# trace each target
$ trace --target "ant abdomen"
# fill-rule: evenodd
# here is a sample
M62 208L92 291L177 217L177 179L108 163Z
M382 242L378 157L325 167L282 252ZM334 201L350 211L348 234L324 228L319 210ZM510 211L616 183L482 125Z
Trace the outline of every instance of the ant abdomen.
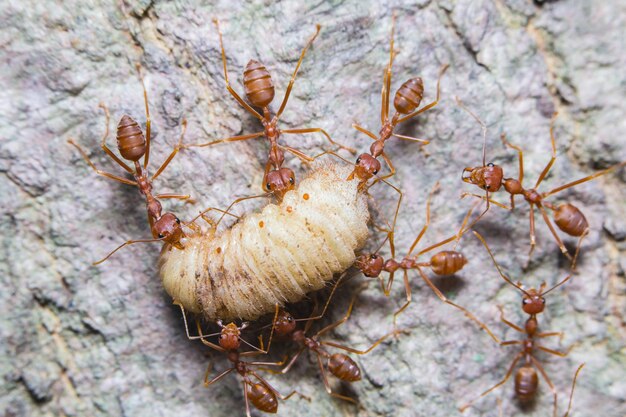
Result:
M451 275L462 269L467 262L467 260L462 253L455 251L442 251L432 256L430 262L432 271L438 275Z
M278 402L275 394L267 387L261 383L255 383L247 386L247 395L251 403L258 409L264 412L271 413L276 413L278 406Z
M538 387L538 376L536 370L530 366L524 366L519 368L515 377L515 392L517 397L520 402L528 402L533 400Z
M394 106L397 112L401 114L408 114L413 112L419 105L423 97L424 89L423 81L419 76L406 81L397 91L394 98Z
M572 236L578 237L583 235L589 226L587 221L583 213L573 205L569 203L559 205L555 210L554 215L555 224L564 232Z
M260 107L267 107L274 97L275 91L271 75L263 64L255 60L250 60L246 66L243 76L243 80L245 92L248 99L253 105Z
M117 127L117 144L119 152L124 159L131 161L137 161L144 156L146 149L146 139L138 123L131 117L125 114L120 120Z
M347 355L339 353L335 353L329 358L328 367L331 373L341 380L351 382L357 381L361 379L361 374L358 365Z

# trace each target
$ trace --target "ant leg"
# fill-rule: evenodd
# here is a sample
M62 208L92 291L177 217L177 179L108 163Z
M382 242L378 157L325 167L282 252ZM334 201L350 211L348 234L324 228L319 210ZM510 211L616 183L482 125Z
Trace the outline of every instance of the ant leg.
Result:
M557 409L557 392L553 384L542 366L539 361L532 356L530 356L530 358L533 363L541 373L553 394L554 400L553 412L553 416L556 417Z
M540 184L548 173L556 159L556 148L554 134L554 123L557 116L559 112L555 112L551 120L550 127L550 133L552 149L552 155L550 160L540 175L534 187L536 190Z
M328 394L333 397L337 398L357 404L356 400L350 397L339 394L333 392L327 377L321 358L319 354L317 354L317 360L320 371L322 377L323 383Z
M569 353L573 347L575 345L570 346L566 352L562 352L547 348L543 346L537 345L536 348L548 353L558 356L562 357L566 357Z
M403 331L394 330L381 337L377 340L368 348L364 350L360 350L352 348L347 346L332 342L321 341L320 343L323 345L329 346L347 351L354 354L363 355L368 353L372 351L376 347L391 336L395 336Z
M139 243L153 242L162 241L162 239L158 238L156 239L149 239L131 240L127 241L121 245L119 246L111 252L104 258L96 262L92 263L93 266L99 265L105 261L110 257L116 252L124 247L132 244Z
M531 256L534 250L536 244L535 233L535 229L534 208L534 204L530 203L529 217L530 219L530 248L528 256L528 262L530 262Z
M183 306L180 302L175 300L172 304L179 306L183 318L186 334L188 339L190 340L194 340L205 337L204 336L191 336L190 334L185 310Z
M333 140L329 134L325 130L321 128L303 128L299 129L292 129L280 130L280 133L289 134L317 133L321 133L330 143L340 148L344 149L353 154L356 154L356 149L343 145Z
M430 142L430 140L421 139L413 137L402 135L395 133L392 135L400 139L405 140L413 141L422 143L424 146L429 144Z
M497 262L487 243L481 235L477 232L473 230L473 233L481 242L486 249L492 260L499 274L505 281L525 294L527 293L521 286L515 283L507 276L503 272L501 268Z
M461 194L461 199L470 196L476 197L488 202L488 203L493 204L506 210L512 210L512 207L506 206L506 205L481 195L467 192L465 192Z
M240 105L250 113L262 121L264 120L262 116L240 97L234 90L231 86L229 80L228 75L226 58L225 51L223 44L222 33L219 24L219 20L214 17L213 22L216 27L218 31L220 43L221 53L223 65L224 75L227 89Z
M342 318L336 322L329 325L328 325L317 332L314 337L317 337L337 327L342 324L348 320L350 316L358 295L358 293L356 293L352 298L348 309L344 317Z
M191 196L190 195L170 194L159 194L155 196L155 197L159 199L174 199L187 200L191 198Z
M397 316L407 308L411 302L412 298L411 289L410 283L408 277L408 271L404 269L403 278L405 288L406 300L405 304L400 307L394 314L393 325L394 323L394 329L395 329L397 321Z
M544 220L550 230L558 245L561 251L568 259L573 260L567 249L554 228L543 206L538 206Z
M226 210L218 210L222 212L222 214L216 223L216 227L217 227L224 217L227 214L231 215L230 211L233 206L240 203L241 202L248 200L259 198L268 197L267 193L264 194L256 195L252 196L242 197L235 200L228 206ZM234 216L237 217L239 216Z
M216 140L204 143L197 143L193 144L181 145L181 148L201 147L205 147L210 146L221 143L225 143L239 141L243 141L260 137L264 135L263 131L257 132L249 134L234 136L228 138Z
M286 145L277 145L279 148L291 153L295 156L301 160L301 162L308 164L316 159L312 157L310 157L304 153L296 149ZM267 164L265 168L269 168L268 166Z
M72 139L68 139L68 143L73 146L79 151L83 158L88 164L97 174L110 179L126 184L136 186L137 182L123 178L113 174L97 169L94 163L90 159L80 145L79 145Z
M589 229L587 228L580 237L577 244L571 267L571 271L574 272L576 268L576 264L579 254L583 239L589 234Z
M377 177L373 182L372 184L373 186L376 182L385 180L395 175L396 171L396 170L392 163L390 159L386 154L385 152L382 152L381 155L383 159L388 166L390 170L390 173L386 175L381 177Z
M102 108L105 114L106 124L105 132L101 140L101 147L103 151L124 169L130 174L134 174L133 169L128 166L128 165L117 156L107 147L106 142L109 132L110 115L108 109L104 103L100 103L98 107Z
M182 142L187 128L187 120L183 118L182 123L182 127L180 136L178 144L174 148L170 155L166 159L153 175L151 180L155 180L164 170L169 164L183 146Z
M439 180L434 185L430 191L426 201L426 219L424 225L414 241L410 247L407 257L409 257L427 230L429 226L430 222L430 206L432 198L435 193L439 187Z
M502 132L501 136L501 140L504 145L509 147L517 151L518 153L518 161L519 165L518 180L520 184L522 184L524 175L523 160L523 151L519 146L511 144L506 138L506 134ZM513 195L511 195L512 200L513 199Z
M281 374L284 374L288 372L292 367L295 363L299 357L303 352L305 349L305 347L302 347L292 358L287 365L287 366L280 371Z
M473 321L491 337L495 342L499 344L500 340L494 335L487 325L482 322L477 318L473 314L463 307L449 300L432 282L424 273L420 267L417 267L418 272L424 281L430 288L440 300L460 310L464 313L466 317Z
M498 308L500 312L500 320L506 324L510 327L521 333L526 333L525 330L509 321L506 318L505 320L504 313L502 307L503 306L498 306Z
M276 114L276 119L279 119L283 112L285 108L287 103L294 83L298 72L304 57L307 51L314 41L318 35L321 27L320 24L316 24L316 30L305 46L302 51L299 59L293 73L287 88L282 102L278 111Z
M143 76L141 73L141 67L139 63L135 65L142 87L143 91L145 108L146 116L146 152L145 152L143 168L146 170L149 162L150 151L151 137L151 120L149 110L148 97Z
M578 368L575 374L572 384L567 411L566 412L563 417L568 417L571 409L572 401L573 396L577 378L580 372L585 365L585 363L582 363Z
M575 181L571 182L542 194L543 199L544 198L557 193L563 190L574 186L594 179L598 177L606 174L616 169L626 165L626 160L594 174L588 176Z
M472 400L468 403L461 407L459 410L463 412L473 404L477 400L485 396L502 385L507 382L511 375L515 366L521 357L523 356L524 352L519 352L516 356L509 368L504 378L499 382L495 385L484 392L478 397Z
M482 166L485 167L486 165L486 145L487 127L485 123L472 111L466 106L458 96L454 96L458 106L460 107L470 115L481 127L483 139L482 158ZM467 170L471 170L471 168L466 168L463 173ZM461 178L467 182L463 177Z
M462 236L469 230L472 229L488 211L490 206L488 195L486 199L487 202L486 207L476 219L468 226L467 225L471 216L473 212L479 205L483 201L477 200L468 211L463 220L460 228L456 235L455 249Z
M375 141L378 140L378 137L373 133L366 129L355 123L353 123L352 126L354 128L360 132L363 133L368 136Z
M259 337L260 341L260 349L248 343L244 340L240 338L239 339L257 351L244 352L239 355L242 356L256 356L260 354L266 354L269 352L273 338L273 335L279 311L279 305L275 303L275 313L271 329L268 343L267 348L263 348L263 341L262 336ZM279 366L282 366L282 363L275 363ZM268 363L265 363L266 366Z
M395 227L398 215L403 197L403 194L401 190L386 180L382 178L377 178L373 183L368 186L368 190L372 186L377 182L380 181L384 183L390 187L397 192L399 196L398 201L391 226L391 231L392 237L395 230ZM390 239L390 244L392 245L394 244L393 239Z
M334 285L323 308L321 313L313 317L313 313L317 308L317 304L316 304L311 316L305 319L295 319L295 321L305 321L307 322L305 326L304 333L306 334L310 328L310 327L315 320L321 319L324 315L337 288L342 280L346 275L344 272L337 280Z
M390 51L389 62L385 70L383 80L383 85L381 93L381 123L383 126L388 119L389 111L390 83L391 84L392 69L394 54L394 45L395 23L396 17L394 12L392 18L392 24L390 38Z
M398 119L397 123L400 123L416 116L434 107L438 104L440 97L440 82L443 75L450 65L444 64L441 68L439 74L437 84L436 95L436 99L432 102L425 106L405 116Z
M208 378L210 372L212 368L212 364L210 362L209 365L205 374L204 382L204 386L207 387L218 381L231 372L235 370L234 368L230 368L224 371L220 374L210 380Z
M390 294L391 288L394 281L395 271L390 273L388 277L387 283L385 286L384 279L380 279L381 286L384 294L387 298Z
M246 409L246 417L251 417L250 407L249 403L248 392L248 388L247 383L245 375L242 379L243 389L244 400Z
M269 389L279 398L283 401L285 401L292 397L293 395L297 394L304 399L311 401L310 397L306 396L295 390L291 391L288 395L284 396L279 392L267 381L255 372L251 371L250 373L260 381L264 385Z

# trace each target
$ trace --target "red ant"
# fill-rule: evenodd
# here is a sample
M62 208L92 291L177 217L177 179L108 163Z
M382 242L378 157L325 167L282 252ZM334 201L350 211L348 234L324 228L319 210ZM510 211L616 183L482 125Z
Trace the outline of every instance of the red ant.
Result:
M356 399L333 392L328 380L323 361L325 359L328 371L342 381L351 382L359 381L361 377L360 369L354 360L347 355L342 353L329 354L323 346L330 346L360 355L367 354L390 336L397 335L398 331L392 332L383 336L376 341L366 350L358 350L336 343L318 340L320 336L346 322L350 317L356 298L356 294L352 300L345 316L336 322L323 328L312 336L307 335L314 321L323 317L341 277L334 286L321 314L304 319L295 319L290 313L283 309L280 310L274 322L274 328L277 335L289 338L300 346L299 350L280 373L285 373L289 371L306 348L315 354L325 388L328 394L334 397L355 403ZM307 321L303 330L296 330L296 321Z
M430 251L455 240L455 235L426 248L413 255L415 248L429 227L430 221L430 201L439 184L437 182L430 193L426 202L426 222L410 247L406 256L399 261L395 259L393 246L391 252L392 258L386 260L376 253L359 255L354 265L367 277L379 278L385 296L389 296L394 279L395 272L399 269L403 270L406 299L406 303L394 313L394 324L400 313L406 309L411 302L411 288L408 275L409 270L416 269L420 276L440 300L464 312L466 316L475 322L489 334L494 340L499 341L485 325L476 319L474 315L464 308L449 300L432 282L423 271L422 268L429 268L438 276L452 275L461 270L468 261L462 253L452 250L441 251L432 256L429 262L418 262L419 256ZM388 272L389 276L386 285L380 277L382 271Z
M182 130L179 141L171 153L150 178L147 171L150 153L151 125L147 92L139 64L136 67L143 88L146 118L146 132L145 136L137 122L131 116L123 115L117 127L117 145L121 158L134 164L132 168L115 154L107 147L106 142L109 132L110 115L107 107L101 103L99 107L104 110L106 121L106 129L101 141L101 147L108 156L125 170L133 176L134 180L130 180L98 169L79 144L70 138L68 143L78 149L84 159L97 174L122 183L138 187L141 194L145 196L148 218L153 239L130 240L121 245L110 253L104 258L94 263L94 266L105 261L118 250L125 246L136 243L145 242L163 241L179 249L183 249L182 239L186 236L181 227L190 225L182 225L180 221L173 213L167 212L162 215L162 207L159 200L168 198L184 200L190 199L190 195L168 194L152 195L152 183L166 168L181 148L187 124L185 119L182 123ZM138 162L143 157L143 166Z
M575 267L578 255L583 239L589 232L589 225L583 213L571 203L566 203L555 205L543 199L574 186L594 179L625 165L626 161L614 165L599 172L566 184L540 194L537 189L550 170L556 159L556 149L554 133L554 123L557 115L555 111L550 124L550 134L552 149L552 157L541 173L533 188L527 190L523 186L524 171L523 166L523 152L521 148L508 142L504 134L501 137L503 144L517 151L519 163L519 174L518 179L504 178L503 168L492 163L485 164L486 140L486 126L478 117L463 105L457 97L458 104L466 111L482 126L484 143L483 144L483 165L479 167L465 167L461 178L464 182L476 185L485 191L485 196L465 192L462 196L471 195L487 201L486 209L473 222L469 227L460 231L459 235L470 229L489 209L491 203L510 211L515 208L514 199L516 195L522 195L530 206L530 243L529 260L535 246L535 231L534 206L538 208L544 220L564 255L572 261L572 271ZM552 224L547 213L546 208L554 211L554 220L558 228L570 236L580 237L573 259ZM505 192L510 194L511 205L507 206L489 198L489 194L499 191L503 185Z
M284 361L276 362L244 361L240 358L267 354L270 348L274 331L273 326L269 338L267 349L263 348L263 338L259 337L260 347L253 346L241 337L242 330L249 326L245 321L241 326L231 323L224 325L220 320L216 321L222 331L204 336L199 321L196 321L199 336L190 336L184 309L179 303L175 302L181 308L188 338L191 340L198 339L207 346L217 351L225 353L232 366L210 380L209 375L212 369L212 364L210 363L205 374L204 381L205 388L212 385L235 370L241 376L243 387L243 392L246 409L246 416L250 417L250 403L259 410L269 413L277 413L278 399L287 400L296 393L306 399L309 398L294 390L286 396L281 395L271 384L257 373L253 368L263 366L284 366ZM252 348L252 351L240 352L241 341ZM218 344L210 342L205 338L219 335ZM277 305L274 320L278 317L278 307Z
M366 182L380 171L381 165L377 158L381 155L391 172L375 181L376 182L390 177L395 174L395 168L389 158L384 151L385 142L392 136L405 140L419 142L426 146L430 141L399 134L393 131L397 125L418 115L434 107L438 104L440 96L440 84L441 78L449 65L443 65L440 70L437 85L436 100L418 109L423 98L424 88L423 82L421 77L412 78L403 83L400 88L396 91L393 104L396 112L389 120L389 101L394 53L395 13L392 19L392 24L390 40L390 53L389 62L384 73L381 97L381 128L378 135L373 133L357 124L352 125L355 129L371 138L374 142L370 147L370 153L363 153L357 158L355 168L348 178L350 180L356 177L362 182Z
M522 340L511 340L498 342L501 346L516 345L521 345L521 350L517 353L504 378L495 385L484 392L478 397L460 408L461 413L468 408L476 401L506 383L512 374L517 363L523 358L525 363L515 373L515 393L518 400L522 403L530 403L535 397L539 384L537 369L542 375L549 387L554 397L553 415L556 416L557 410L557 391L541 364L533 354L537 349L553 355L564 357L568 355L571 347L565 352L557 351L537 344L537 339L556 336L563 337L563 332L539 332L539 327L537 315L543 312L545 307L545 295L569 280L571 275L566 277L547 291L545 291L545 282L541 284L539 290L532 288L528 291L523 288L520 283L516 284L503 273L494 256L483 237L478 232L473 232L486 248L501 277L508 283L523 293L522 310L529 316L523 329L504 318L503 308L499 306L501 321L518 332L525 334L526 338ZM565 416L569 414L572 398L577 377L584 364L579 365L573 381L568 409Z
M298 150L286 145L279 145L278 141L281 134L321 133L332 144L349 151L355 154L355 150L344 146L334 141L324 129L318 128L290 129L278 129L278 122L285 108L298 72L306 52L318 35L321 25L316 25L316 32L309 40L303 49L287 88L282 102L277 113L272 116L269 106L275 96L275 88L270 74L263 64L254 60L249 61L243 73L243 83L247 99L252 105L262 109L262 115L240 97L236 91L230 85L227 68L226 56L218 19L213 19L219 34L221 51L226 87L230 93L244 109L260 120L264 127L263 131L216 140L201 144L190 144L183 147L204 147L221 143L247 140L265 136L271 145L263 177L263 189L267 192L273 193L281 200L286 192L294 188L295 184L295 174L291 169L282 167L284 160L284 151L289 152L305 162L310 162L316 159L306 155Z

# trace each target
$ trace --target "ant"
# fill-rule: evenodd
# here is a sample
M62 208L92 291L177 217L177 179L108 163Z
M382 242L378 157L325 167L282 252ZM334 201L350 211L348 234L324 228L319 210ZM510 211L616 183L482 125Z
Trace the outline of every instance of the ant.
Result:
M519 168L519 174L518 179L510 178L504 178L503 168L492 163L485 164L486 140L486 125L476 115L463 105L461 101L457 96L457 103L467 112L482 126L483 134L483 166L463 168L462 178L464 182L476 185L485 191L485 196L464 192L463 197L469 195L483 199L487 202L485 210L466 229L459 232L459 236L473 226L489 209L491 203L507 210L513 210L515 206L514 197L521 194L530 205L530 243L529 260L535 246L535 229L534 208L537 207L563 254L572 261L571 269L575 270L576 262L583 239L589 232L589 225L584 215L577 207L570 203L555 205L544 200L548 197L566 189L597 178L625 165L626 161L614 165L601 171L558 187L540 194L537 189L550 170L556 159L556 149L554 131L554 125L558 112L554 113L550 123L550 134L552 150L552 157L541 173L533 188L527 190L523 186L524 171L523 166L523 152L521 148L508 142L504 133L501 137L502 143L518 152ZM579 237L574 257L572 258L551 222L545 208L552 210L554 214L554 221L559 229L570 236ZM510 196L511 206L504 205L489 198L490 193L498 192L503 187Z
M209 377L213 365L209 363L204 379L204 386L207 387L217 382L227 375L235 371L241 376L244 399L246 407L246 416L250 417L250 403L262 412L273 413L277 412L279 398L284 401L297 394L306 399L307 397L294 390L290 394L283 396L266 380L253 369L260 366L284 366L284 361L276 362L244 361L240 358L267 354L270 348L274 331L273 326L269 338L267 349L263 348L263 338L259 336L260 348L245 341L241 336L241 331L248 327L249 323L245 322L240 326L231 322L224 326L221 320L216 321L221 330L219 333L204 335L197 319L196 323L199 336L189 336L185 311L180 303L175 302L182 310L187 336L191 340L198 339L205 345L217 351L225 353L232 366L211 379ZM241 342L255 349L251 351L240 352ZM218 335L218 344L210 342L205 338ZM274 320L278 317L278 307L277 305Z
M424 249L413 255L415 248L429 227L430 221L430 200L440 184L436 183L429 195L426 202L426 222L410 247L406 256L399 261L395 259L395 252L392 246L391 259L386 259L376 253L359 255L354 265L367 277L379 279L385 296L389 296L396 271L402 269L403 273L406 297L406 303L394 313L394 325L399 314L406 309L411 302L411 288L408 275L409 270L416 269L420 276L440 300L464 312L465 315L476 323L483 329L497 342L499 341L492 332L471 313L463 307L449 300L432 282L423 271L422 268L429 268L437 275L441 276L452 275L461 270L468 261L463 254L454 250L446 250L435 253L428 262L418 262L419 256L455 240L455 235ZM383 271L388 272L389 276L386 285L380 275Z
M399 134L393 131L397 125L418 115L434 107L438 104L440 96L440 84L441 78L448 67L447 63L440 68L437 84L436 100L418 109L423 98L424 88L422 77L412 78L403 83L400 88L396 91L393 102L396 113L389 119L389 101L393 60L395 54L394 45L395 21L396 17L394 12L392 19L392 24L390 40L390 53L389 62L384 73L381 97L381 121L382 127L377 135L355 123L352 127L371 138L374 142L370 147L370 153L363 153L357 158L355 168L348 178L350 180L356 177L362 182L366 182L380 171L381 165L377 158L381 156L389 168L391 173L377 179L375 182L392 177L395 173L395 168L389 158L384 151L385 142L392 136L405 140L415 141L427 145L430 141Z
M101 102L99 106L105 112L106 129L101 141L101 148L108 156L135 178L131 180L98 169L81 146L72 139L68 139L68 143L76 148L92 169L99 175L128 185L137 186L141 194L145 197L148 219L153 239L130 240L121 245L102 259L92 264L97 265L105 261L118 250L125 246L136 243L145 242L163 241L179 249L183 249L182 239L186 237L182 229L183 225L193 228L190 224L182 225L177 216L170 212L162 213L162 206L159 199L171 199L190 200L190 195L170 194L152 194L152 182L162 173L182 147L182 143L187 124L186 119L182 120L182 130L178 144L153 175L149 178L148 167L150 154L151 132L151 123L147 92L139 64L135 64L143 89L146 117L146 135L132 117L124 114L117 125L117 146L121 158L114 154L106 145L106 140L109 134L109 128L110 116L108 108ZM132 163L132 168L122 159ZM138 162L143 157L143 165Z
M520 283L515 284L510 278L505 275L496 261L494 256L483 237L478 233L474 231L475 236L483 243L501 277L508 283L520 291L523 295L522 308L529 317L522 328L507 320L504 316L503 308L499 306L501 321L518 332L523 333L526 337L522 340L509 340L497 342L502 346L521 345L521 349L514 358L504 378L495 385L484 392L478 397L460 408L461 413L471 406L473 402L485 396L508 381L517 363L523 358L524 362L515 375L515 393L517 398L522 404L526 404L534 400L538 387L539 381L537 371L543 376L553 395L553 415L556 416L557 410L557 392L545 370L534 354L538 350L561 357L567 356L572 347L565 352L556 351L538 344L536 339L556 336L563 337L563 332L539 332L539 327L537 316L545 310L545 295L567 282L572 277L569 275L545 292L546 282L542 283L539 290L532 288L528 291L523 288ZM575 385L578 374L585 364L579 366L573 381L568 409L565 417L569 414Z
M274 321L274 330L277 335L289 338L300 346L299 350L280 373L287 373L295 363L306 348L315 354L325 388L328 394L334 397L357 404L357 401L353 398L333 392L328 380L323 360L327 361L326 366L329 372L342 381L351 382L359 381L361 377L361 371L356 362L348 355L341 353L329 354L323 346L330 346L360 355L367 354L392 335L397 335L399 331L394 331L381 337L365 350L358 350L336 343L318 340L320 336L346 322L350 316L358 294L353 297L345 316L336 322L323 328L311 336L307 335L314 321L323 317L342 276L336 282L323 309L321 314L304 319L295 319L290 313L283 309L280 310ZM297 321L307 321L303 330L296 330Z
M244 69L243 82L246 96L252 106L242 99L239 95L231 86L229 81L225 51L218 19L213 19L219 35L226 88L242 107L262 122L264 130L259 132L231 137L200 144L189 144L184 146L185 148L210 146L220 143L242 141L265 136L271 145L263 177L263 191L274 194L280 201L286 192L294 188L295 184L295 175L292 169L282 167L284 160L284 151L290 152L304 162L310 162L315 159L290 146L278 144L279 136L285 134L321 133L330 143L353 153L357 153L354 149L344 146L334 141L324 129L318 128L288 129L279 129L278 122L286 106L294 83L305 54L318 35L321 28L320 24L316 25L316 31L304 47L286 90L284 97L277 113L273 117L268 105L274 100L275 90L273 81L269 72L263 64L255 60L250 60ZM251 106L262 108L262 115Z

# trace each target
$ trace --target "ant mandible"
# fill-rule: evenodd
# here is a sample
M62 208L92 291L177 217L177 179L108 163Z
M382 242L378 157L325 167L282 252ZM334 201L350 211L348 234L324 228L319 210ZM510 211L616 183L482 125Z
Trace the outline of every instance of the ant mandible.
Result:
M490 209L490 203L510 211L515 208L514 199L516 195L522 195L530 207L530 243L529 260L536 244L534 210L536 206L563 254L572 261L571 269L575 270L577 259L583 239L589 232L589 225L584 215L577 207L570 203L555 205L544 199L566 189L597 178L625 165L626 161L614 165L596 173L555 188L547 192L539 193L537 189L550 170L556 159L556 149L554 131L554 123L558 113L554 112L550 125L550 134L552 150L551 158L539 176L533 188L527 189L523 187L524 170L523 165L523 152L521 148L508 142L504 133L501 137L503 144L517 151L519 163L519 175L517 179L511 178L504 178L503 168L492 163L485 164L486 142L486 125L457 98L458 104L466 111L481 125L483 132L483 166L464 168L462 176L463 181L477 186L485 191L485 196L465 192L463 196L470 195L487 201L486 209L466 228L459 231L459 235L470 229ZM559 229L570 236L579 237L574 257L571 256L550 220L546 208L552 210L554 215L554 221ZM490 194L498 191L503 187L510 196L511 205L507 206L491 199ZM472 208L466 218L469 218Z
M133 118L124 114L117 125L117 146L121 158L116 155L107 147L106 142L109 132L110 115L107 107L103 103L99 105L105 113L106 129L101 141L101 147L106 154L126 171L132 175L135 180L131 180L98 169L81 146L72 139L68 139L68 143L73 146L79 151L83 158L97 174L122 183L138 187L141 194L145 197L148 219L153 239L129 240L108 254L105 258L93 263L95 266L105 261L118 250L128 245L141 242L163 241L179 249L183 249L182 239L186 236L182 229L184 225L196 230L191 224L182 225L177 216L170 212L162 213L162 206L159 199L175 199L186 200L190 199L190 195L170 194L152 194L152 182L162 173L182 147L182 143L187 124L186 119L182 120L182 131L178 143L170 154L152 176L149 178L148 167L150 154L151 134L151 123L147 92L139 63L135 66L143 88L146 118L146 132L145 137L141 128ZM122 159L132 163L132 168ZM143 165L138 162L143 158Z
M264 127L263 131L216 140L205 143L184 145L185 148L210 146L221 143L247 140L265 136L269 142L270 149L263 177L263 188L266 192L273 193L280 201L286 192L294 188L295 184L295 174L291 169L282 167L284 160L284 151L289 152L305 162L310 162L315 159L290 146L277 143L281 134L321 133L330 143L340 148L356 153L354 149L342 145L334 141L323 128L281 129L277 125L286 106L294 83L305 54L318 35L321 27L318 23L315 33L309 40L303 49L288 85L283 99L277 113L272 116L269 106L274 99L275 89L273 81L269 72L263 64L255 60L250 60L246 66L243 75L243 81L246 97L251 104L262 109L262 115L245 101L238 94L231 86L229 81L226 58L219 21L214 18L214 22L219 34L221 51L226 87L229 92L244 109L260 120Z

